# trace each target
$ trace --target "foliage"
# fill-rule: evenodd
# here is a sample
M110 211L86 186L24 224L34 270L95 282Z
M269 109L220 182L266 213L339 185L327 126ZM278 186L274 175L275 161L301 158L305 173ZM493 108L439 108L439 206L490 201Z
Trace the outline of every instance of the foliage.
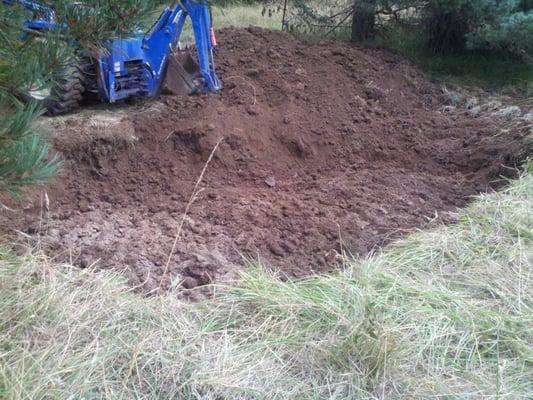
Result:
M30 185L44 184L49 178L55 175L58 165L58 160L54 157L50 158L47 156L49 148L47 141L38 133L35 122L41 112L36 105L25 106L20 103L8 106L0 103L0 107L4 107L6 113L0 122L0 190L15 196L20 194L23 187ZM6 111L9 106L9 112Z
M57 158L47 156L49 145L36 121L43 111L33 104L25 105L17 99L27 97L30 90L45 90L51 87L62 72L70 57L80 51L98 52L103 40L110 37L127 34L148 25L148 21L155 18L152 12L161 3L155 0L87 0L83 4L70 0L53 0L46 3L54 8L57 20L69 22L58 32L43 32L36 34L23 32L23 24L25 20L32 17L30 12L18 5L10 5L0 2L0 112L3 116L0 120L0 192L6 192L15 196L20 195L25 186L44 183L56 173L59 165Z
M34 105L25 106L16 98L31 87L43 87L43 80L50 79L54 71L62 65L66 56L66 49L58 43L57 37L51 35L43 40L22 40L20 28L26 15L21 9L0 5L0 167L0 192L6 192L12 195L20 194L24 186L31 184L42 184L55 173L58 165L56 158L47 158L48 145L45 139L40 135L36 120L43 112Z
M123 36L141 29L149 28L156 18L155 12L163 1L159 0L87 0L82 3L71 0L53 0L48 3L56 9L57 19L61 21L72 21L63 33L70 39L75 40L78 44L87 49L96 49L105 40L111 37Z
M524 98L531 98L533 91L533 68L522 57L509 55L505 57L491 52L470 51L447 53L435 53L426 48L423 27L417 26L395 25L383 30L375 42L377 46L394 49L419 66L432 79L448 84L456 84L462 86L477 86L489 91L494 91Z
M374 38L375 34L377 0L358 0L354 2L351 20L352 18L351 37L352 41L362 42Z
M527 59L532 60L531 56L533 53L533 10L526 12L517 12L500 17L495 23L483 25L475 31L467 34L467 47L474 49L482 49L495 50L500 53L508 52L522 56Z
M517 54L526 54L532 50L531 35L533 31L533 13L526 10L529 6L527 2L519 0L429 0L425 8L426 23L428 30L428 40L432 50L441 51L462 50L468 43L468 47L473 49L478 48L497 50Z
M429 0L424 10L425 18L425 23L427 26L429 43L432 49L436 51L447 51L460 49L464 48L466 37L473 27L477 27L489 18L494 18L498 15L509 12L511 7L510 2L516 3L516 0L505 1L501 2L498 0Z
M289 9L289 27L292 32L303 34L307 37L327 37L348 38L354 41L367 41L373 37L377 31L381 30L392 22L403 22L410 21L424 3L422 0L335 0L327 3L317 0L294 0Z
M427 45L435 52L461 51L466 49L499 51L498 52L529 57L533 47L532 35L533 31L533 2L529 0L355 0L336 0L326 3L316 0L293 0L292 5L290 28L300 33L329 36L340 30L351 29L351 40L365 41L372 37L375 27L382 30L394 24L424 27Z

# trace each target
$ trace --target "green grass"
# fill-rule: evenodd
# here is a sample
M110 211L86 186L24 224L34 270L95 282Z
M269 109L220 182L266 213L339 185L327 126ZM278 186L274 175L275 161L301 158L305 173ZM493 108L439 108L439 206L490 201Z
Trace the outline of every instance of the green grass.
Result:
M109 272L94 272L54 264L36 254L18 258L4 249L0 256L0 392L5 399L71 398L252 399L326 399L475 398L526 399L532 391L533 291L530 283L533 261L533 175L526 174L501 192L479 196L472 205L460 213L458 223L415 234L364 259L348 260L345 272L285 283L251 264L237 288L228 288L215 298L199 304L186 304L171 293L162 297L143 298L129 291L120 275Z
M281 12L277 12L268 17L268 14L262 15L263 8L261 6L253 5L237 5L239 4L225 7L213 7L213 19L215 28L218 29L231 26L238 27L258 26L259 27L276 30L281 30L282 16Z
M383 34L377 42L384 47L395 49L421 67L431 78L448 83L478 86L489 90L508 91L523 96L530 97L533 93L533 65L521 59L506 57L496 54L489 54L470 52L451 54L436 54L427 50L422 40L423 33L413 30L395 28Z
M212 7L213 25L215 29L220 29L230 27L246 27L253 26L265 28L265 29L280 30L282 23L282 16L281 12L276 12L269 16L268 13L262 16L263 7L258 5L233 4L224 7L216 6ZM181 41L185 43L193 43L194 39L189 19L184 28Z

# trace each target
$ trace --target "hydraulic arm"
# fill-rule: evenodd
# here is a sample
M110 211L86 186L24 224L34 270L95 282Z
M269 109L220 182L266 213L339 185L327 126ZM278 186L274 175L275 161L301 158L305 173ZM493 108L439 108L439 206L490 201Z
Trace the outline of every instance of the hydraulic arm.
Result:
M195 79L198 91L204 92L215 91L222 87L216 74L213 54L214 38L209 11L206 2L200 1L183 0L165 9L153 27L148 33L138 37L112 39L108 46L109 56L103 56L98 60L99 64L100 79L106 83L101 86L100 96L112 102L138 94L150 97L154 97L158 93L167 73L169 59L179 40L187 17L191 18L194 35L199 68L198 75Z
M94 92L102 102L114 102L132 97L153 98L158 95L167 76L175 87L177 81L182 81L188 92L207 92L220 90L221 84L216 74L213 50L216 43L207 0L180 0L164 10L149 32L138 31L127 37L113 37L108 39L98 55L79 52L79 56L68 65L58 82L47 94L40 90L30 93L30 97L39 102L52 114L64 113L78 107L83 97L83 93ZM56 20L56 11L45 4L24 0L3 0L5 4L19 4L29 11L31 16L25 23L25 32L39 32L64 29L64 22ZM175 55L179 53L178 44L187 18L190 18L195 40L197 60L187 59L186 67L175 63L181 58Z

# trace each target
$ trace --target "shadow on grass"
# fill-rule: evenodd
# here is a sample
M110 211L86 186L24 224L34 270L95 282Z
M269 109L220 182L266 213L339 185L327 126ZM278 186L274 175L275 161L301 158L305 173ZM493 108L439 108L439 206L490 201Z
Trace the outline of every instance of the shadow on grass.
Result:
M500 54L468 51L446 54L437 54L427 49L423 39L424 35L420 30L411 30L395 28L384 33L376 43L380 46L396 50L419 66L423 70L433 79L440 81L465 85L474 85L489 90L496 90L527 97L533 96L533 64L527 63L524 59Z
M393 25L383 28L376 40L361 44L367 47L393 49L412 61L428 74L429 78L444 83L472 86L476 86L486 90L503 92L507 94L523 97L533 97L533 64L527 62L521 58L492 53L487 53L468 51L446 54L438 54L428 49L425 42L425 34L421 28L406 28ZM323 41L326 31L317 30L312 32L292 32L296 37L309 42ZM328 40L350 41L350 29L339 29L334 32L328 32Z

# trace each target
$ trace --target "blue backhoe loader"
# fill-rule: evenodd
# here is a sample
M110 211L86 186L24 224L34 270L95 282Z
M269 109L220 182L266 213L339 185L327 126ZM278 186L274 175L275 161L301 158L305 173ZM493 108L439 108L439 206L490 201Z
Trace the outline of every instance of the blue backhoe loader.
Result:
M114 37L104 41L104 45L97 53L87 54L83 52L71 60L51 88L44 90L38 88L29 91L29 97L42 104L49 114L54 115L69 112L79 107L85 96L96 97L99 101L111 103L122 100L136 98L152 99L158 96L164 85L173 93L180 94L217 91L222 87L216 74L213 50L216 43L209 8L206 0L180 0L164 10L148 32L140 31L125 37ZM25 0L3 0L4 4L17 4L28 10L31 16L25 21L24 33L45 36L47 32L61 32L64 22L56 20L56 13L54 9L43 3ZM180 51L179 40L187 17L190 17L195 40L196 57L192 57L189 52Z

